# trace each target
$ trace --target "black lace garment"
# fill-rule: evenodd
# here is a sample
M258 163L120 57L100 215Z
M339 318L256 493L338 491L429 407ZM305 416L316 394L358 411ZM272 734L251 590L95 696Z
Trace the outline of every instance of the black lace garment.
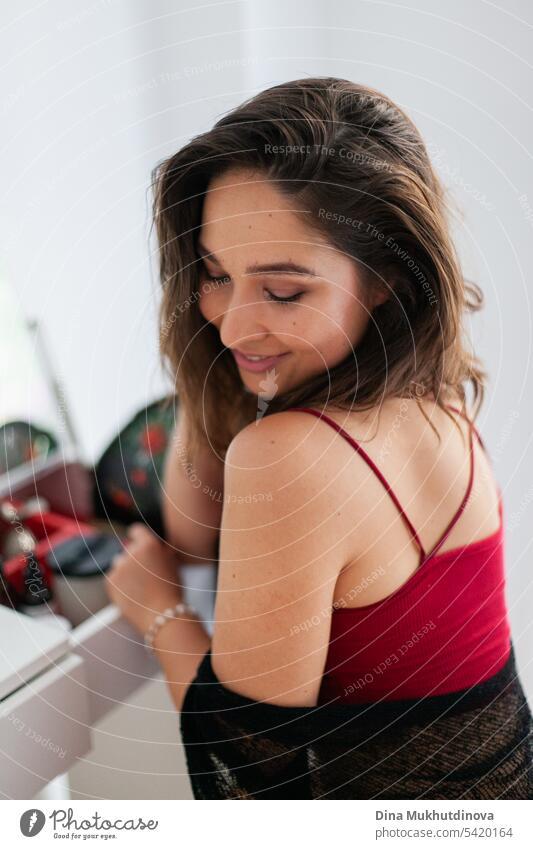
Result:
M336 702L315 707L283 707L248 699L224 687L213 672L209 650L202 660L196 677L188 689L181 714L181 730L194 797L198 799L467 799L533 799L532 716L516 670L513 647L505 666L487 681L473 687L440 696L352 705Z

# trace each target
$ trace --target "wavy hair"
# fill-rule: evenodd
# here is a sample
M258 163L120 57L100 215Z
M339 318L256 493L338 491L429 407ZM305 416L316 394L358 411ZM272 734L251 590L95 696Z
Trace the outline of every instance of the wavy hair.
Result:
M267 415L298 405L363 410L379 405L387 396L431 397L443 408L452 395L466 408L466 384L472 384L475 418L483 401L486 375L479 361L465 345L463 327L464 313L482 308L484 296L477 285L464 280L449 231L447 194L434 170L419 131L405 112L381 92L343 79L324 77L291 81L262 91L225 115L209 130L197 136L154 169L154 220L158 235L162 294L160 313L160 351L163 363L171 372L179 400L191 425L189 447L192 453L205 440L223 457L233 436L256 416L257 400L243 385L233 355L223 346L217 330L203 318L198 306L200 278L196 243L201 225L203 201L211 179L236 166L260 172L305 212L305 223L357 263L365 286L388 289L389 297L373 311L363 338L344 361L269 401Z

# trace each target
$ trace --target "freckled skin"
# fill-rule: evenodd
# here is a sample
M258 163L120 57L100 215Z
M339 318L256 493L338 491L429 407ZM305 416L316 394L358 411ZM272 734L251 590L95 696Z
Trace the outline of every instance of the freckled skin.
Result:
M370 302L355 262L310 228L293 200L280 194L274 182L269 182L261 172L232 169L211 182L204 204L200 240L219 261L207 260L201 282L209 283L208 275L228 277L224 284L201 287L199 307L203 317L218 329L223 345L252 354L273 355L289 352L276 366L274 379L278 391L285 391L338 364L355 348L365 332L372 309L378 301ZM257 275L245 274L251 263L268 264L288 261L311 268L318 277L276 273ZM259 394L266 372L250 372L240 368L243 384L252 392ZM288 297L302 291L302 297L294 303L285 305L268 301L268 291L279 297Z

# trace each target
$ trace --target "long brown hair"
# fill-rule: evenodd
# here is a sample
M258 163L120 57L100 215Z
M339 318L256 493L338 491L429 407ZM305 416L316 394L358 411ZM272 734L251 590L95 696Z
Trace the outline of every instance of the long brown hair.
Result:
M483 296L478 286L464 280L449 232L445 191L435 172L419 132L404 111L379 91L339 78L312 78L292 81L269 88L243 103L217 122L212 129L197 136L154 170L154 218L159 242L162 295L160 315L160 350L163 362L171 370L179 400L191 425L190 453L207 440L222 458L235 433L254 418L258 399L243 386L234 358L222 343L215 327L204 320L199 309L199 259L196 247L205 193L212 178L230 168L243 167L261 172L306 212L305 222L356 262L367 286L387 289L390 297L374 310L362 340L342 363L269 401L267 415L298 405L363 410L379 405L387 396L431 397L442 407L453 396L466 408L465 384L472 383L475 418L484 398L485 371L463 342L464 312L481 309Z

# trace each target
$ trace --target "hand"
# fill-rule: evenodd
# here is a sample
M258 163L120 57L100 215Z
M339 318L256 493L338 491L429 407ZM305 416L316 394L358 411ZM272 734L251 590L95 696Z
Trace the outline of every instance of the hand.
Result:
M178 564L172 550L163 543L143 523L135 523L128 528L128 538L124 544L124 551L113 558L111 566L106 575L106 589L110 599L121 611L123 616L143 635L157 614L183 600L182 590L179 585Z

